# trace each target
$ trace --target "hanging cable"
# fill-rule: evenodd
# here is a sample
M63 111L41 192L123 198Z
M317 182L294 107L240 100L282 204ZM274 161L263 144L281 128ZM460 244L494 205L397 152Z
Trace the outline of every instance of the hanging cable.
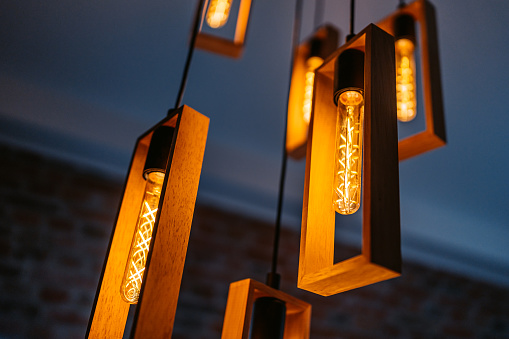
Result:
M324 0L315 0L315 4L314 21L313 26L316 30L320 24L324 21L324 8L325 8L324 4Z
M347 42L355 36L354 29L355 11L355 0L351 0L350 3L350 32L348 36L347 34L346 40Z
M406 6L406 5L404 0L400 0L399 3L398 9L399 8L401 8Z
M279 184L278 199L277 211L274 235L274 240L272 262L271 272L267 274L266 284L272 288L279 289L280 276L277 272L277 267L279 243L281 223L284 190L288 155L286 149L286 140L287 120L285 120L283 143L282 161ZM302 0L296 0L296 3L292 38L290 64L290 75L288 91L288 96L290 91L291 76L294 62L294 52L299 43L301 26L302 8ZM288 101L287 103L287 111L288 109Z
M196 10L194 20L192 33L189 47L185 65L181 82L179 90L175 104L174 109L177 109L181 104L186 86L187 82L188 74L193 54L195 48L195 44L196 38L200 30L201 24L203 20L204 12L204 6L205 0L199 0ZM167 114L174 110L170 109ZM199 17L201 13L201 18Z

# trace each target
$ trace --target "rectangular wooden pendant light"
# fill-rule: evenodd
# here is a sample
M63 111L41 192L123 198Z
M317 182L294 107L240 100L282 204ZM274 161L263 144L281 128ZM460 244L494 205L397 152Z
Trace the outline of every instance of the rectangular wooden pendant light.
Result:
M287 121L286 148L288 155L295 159L305 158L309 123L305 121L304 116L303 107L305 99L306 83L306 74L309 69L307 61L313 51L317 56L324 60L338 48L339 32L335 27L329 25L325 25L316 31L313 35L298 46L294 53L293 66L288 104Z
M123 275L144 192L143 168L154 129L159 126L169 126L175 128L161 196L153 230L149 253L131 335L131 338L167 338L171 336L192 221L207 135L209 119L191 108L184 105L140 137L136 144L115 226L113 230L87 330L87 338L122 338L130 304L122 300L120 290Z
M315 79L315 97L308 140L299 265L298 287L323 296L328 296L399 276L401 271L399 187L395 76L395 62L394 37L372 24L330 56L316 72ZM362 229L363 233L362 254L338 263L334 264L335 211L332 203L335 142L336 108L333 99L334 65L337 57L347 49L357 49L365 52L364 69L364 144L363 197L362 204L363 216Z
M419 49L422 66L422 82L426 127L424 131L408 137L399 141L399 157L400 161L405 160L445 145L446 143L446 134L444 116L440 69L437 29L435 10L432 4L426 0L417 0L399 9L376 24L381 28L390 34L394 35L394 22L397 17L403 14L411 15L418 24L420 29Z
M285 302L286 306L286 317L284 333L284 339L309 339L311 315L311 305L287 294L279 290L274 289L260 282L250 279L246 279L230 284L227 304L225 314L222 334L221 339L248 339L252 312L254 302L257 298L264 297L272 297L277 298Z
M196 47L210 52L234 58L238 58L241 57L244 47L252 0L236 0L240 1L239 10L237 16L236 26L233 40L228 39L211 34L200 31L196 38ZM207 1L204 7L204 13L207 9Z

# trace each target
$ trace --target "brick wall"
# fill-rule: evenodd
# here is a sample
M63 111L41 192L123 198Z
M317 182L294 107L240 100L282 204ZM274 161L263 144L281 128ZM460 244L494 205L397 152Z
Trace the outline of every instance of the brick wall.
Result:
M123 178L113 178L0 144L0 311L0 338L83 338L106 249L120 197ZM295 286L298 262L299 233L284 229L281 240L280 269L283 290L313 305L311 338L509 338L509 290L406 262L402 277L327 298L299 290ZM207 339L220 337L229 283L251 277L262 282L269 268L272 240L272 225L202 205L197 205L177 312L173 338ZM350 256L356 250L337 245L340 256Z

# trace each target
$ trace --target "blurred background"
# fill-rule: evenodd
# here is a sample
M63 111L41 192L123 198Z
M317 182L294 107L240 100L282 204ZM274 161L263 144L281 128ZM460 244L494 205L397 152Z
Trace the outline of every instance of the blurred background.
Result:
M0 225L0 285L0 338L62 338L83 337L136 137L158 122L174 104L185 61L196 2L192 1L23 1L4 0L0 4ZM506 25L509 15L509 3L501 0L432 1L436 9L447 139L446 146L400 163L401 232L404 267L403 277L328 298L318 297L295 289L305 162L289 160L283 213L284 235L282 242L283 289L313 304L312 338L403 337L509 337L509 259L508 158L506 154L508 115L506 114L509 43ZM219 338L229 282L249 277L262 281L269 268L291 65L291 38L295 1L253 0L244 55L236 60L196 49L183 102L211 119L191 239L173 337L186 338ZM356 32L395 11L399 1L358 0L356 4ZM322 23L330 23L340 28L342 44L349 27L349 0L325 0ZM360 247L360 219L337 228L338 252L348 255ZM305 0L301 37L302 41L314 31L315 1ZM423 119L416 119L411 126L400 124L400 131L423 128ZM229 34L234 24L232 18L222 34Z

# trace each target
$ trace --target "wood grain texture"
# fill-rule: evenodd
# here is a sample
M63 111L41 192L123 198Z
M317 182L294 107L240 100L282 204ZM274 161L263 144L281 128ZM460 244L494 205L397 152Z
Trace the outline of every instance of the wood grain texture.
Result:
M236 58L240 58L242 54L244 47L248 25L251 6L251 0L240 0L239 10L237 16L236 27L233 40L226 39L215 35L202 32L199 32L196 38L195 45L198 48L221 55Z
M421 53L420 58L422 66L422 83L424 103L424 110L426 125L425 130L412 136L406 138L399 141L399 160L402 161L432 150L445 145L446 143L446 133L441 80L437 28L435 10L432 4L426 0L416 0L393 13L376 24L381 28L390 34L394 34L394 21L396 17L402 14L406 14L412 16L418 25L421 36L418 40L420 44L418 49Z
M284 335L284 339L309 339L311 315L311 305L283 292L251 279L247 279L231 283L229 291L223 326L221 339L248 339L252 312L254 302L257 298L270 296L277 298L285 302L286 306L286 317Z
M377 264L395 272L401 273L399 177L397 127L396 87L387 85L396 83L395 74L395 66L391 67L387 65L395 65L394 38L376 26L371 25L371 39L366 39L365 62L365 146L363 180L363 254L372 263Z
M142 338L167 338L172 329L177 297L170 297L178 294L196 196L208 127L208 118L184 105L144 134L138 139L131 163L117 220L113 231L95 299L86 335L87 338L122 338L130 305L121 299L120 288L138 215L143 198L145 183L142 173L153 130L161 125L174 127L175 131L170 158L172 163L170 173L166 173L158 213L153 232L151 249L137 309L135 324L134 328L140 329ZM160 326L154 327L164 332L144 336L143 329L151 324L151 317L155 318L160 317L165 319ZM158 280L150 279L149 293L144 292L147 276L157 276L157 268L167 264L172 267ZM161 243L173 249L173 251L161 250ZM153 300L154 294L158 294L152 310L149 303ZM159 287L160 282L165 289L169 283L172 288L168 291ZM143 304L148 306L140 307L143 299L149 299ZM148 308L148 312L139 312Z
M170 153L171 166L165 177L160 207L154 228L151 246L146 266L146 270L131 334L131 338L167 338L171 337L182 276L200 176L208 129L209 119L186 105L179 109L177 125L178 133L174 136L173 147Z
M337 49L339 37L339 33L337 29L330 25L324 25L297 47L294 53L292 74L288 104L287 121L286 148L288 155L294 159L298 160L305 157L306 153L308 134L308 125L303 118L303 110L302 110L304 99L305 81L305 77L307 70L306 62L311 50L311 43L313 39L320 39L322 42L320 46L319 56L324 60Z
M373 25L369 25L353 39L333 53L315 73L315 99L308 142L303 206L299 268L298 287L325 296L335 294L398 276L401 270L399 203L399 173L398 169L396 111L395 76L394 41L392 36ZM335 212L332 204L336 113L336 107L333 100L334 63L339 54L351 47L365 52L365 108L363 202L363 255L333 264L334 246Z

